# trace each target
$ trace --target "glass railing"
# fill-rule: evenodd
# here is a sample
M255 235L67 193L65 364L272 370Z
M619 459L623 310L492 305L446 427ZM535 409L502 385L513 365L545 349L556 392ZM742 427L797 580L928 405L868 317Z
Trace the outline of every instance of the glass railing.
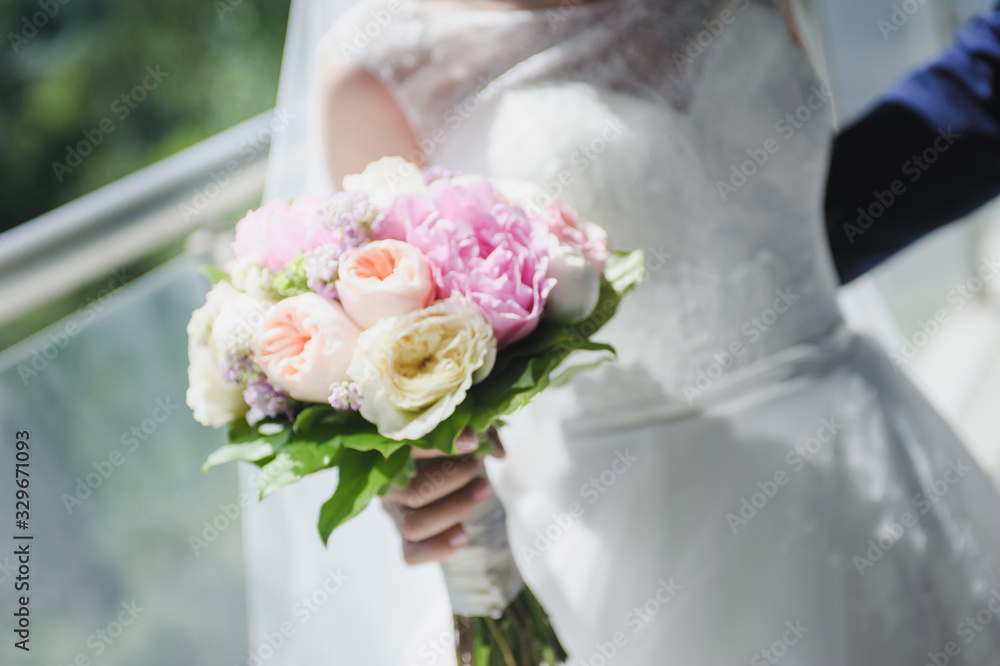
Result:
M0 457L0 524L9 543L10 530L30 546L31 659L26 661L9 639L0 643L0 663L172 666L179 664L239 664L246 655L246 623L238 489L235 470L215 470L202 477L200 467L208 452L220 444L221 433L197 425L185 404L187 354L185 328L191 310L201 304L207 283L196 271L196 257L182 257L107 295L101 311L80 311L0 354ZM15 434L28 443L30 508L23 526L15 521ZM18 565L11 547L0 553L0 589L5 600L13 600ZM3 623L10 638L12 617L8 611Z
M192 310L202 303L209 283L196 271L237 216L260 202L269 136L265 115L29 223L0 238L0 317L6 330L41 313L55 322L0 351L0 523L6 544L0 553L0 595L10 603L22 592L14 546L30 547L30 653L21 652L10 639L19 620L8 611L0 624L7 639L0 643L1 664L100 664L130 666L220 665L246 663L247 629L240 514L251 498L239 496L236 469L216 469L203 476L200 466L224 435L196 424L185 404L187 356L186 325ZM223 181L218 168L235 158L241 166ZM28 494L23 507L13 504L17 489ZM178 255L140 275L139 271L173 254ZM21 486L16 478L18 461L24 462ZM18 438L27 443L25 451L16 451Z

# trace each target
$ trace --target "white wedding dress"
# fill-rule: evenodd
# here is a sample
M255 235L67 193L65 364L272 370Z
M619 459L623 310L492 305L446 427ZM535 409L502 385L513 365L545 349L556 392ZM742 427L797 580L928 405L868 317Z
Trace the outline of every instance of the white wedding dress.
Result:
M616 247L646 249L648 277L600 337L617 346L618 359L542 396L503 430L509 456L488 466L495 488L507 508L509 532L522 574L549 611L574 664L676 665L894 666L1000 664L1000 498L949 428L872 342L845 330L835 302L836 281L825 243L821 205L831 132L829 98L789 35L776 4L762 0L605 0L548 11L476 11L413 0L376 0L355 6L323 40L326 57L356 59L382 78L403 109L432 164L456 170L538 181L609 231ZM315 535L315 515L335 480L326 475L281 492L245 513L252 652L269 645L267 664L408 666L455 663L448 640L450 617L438 567L405 568L399 556L398 536L376 506L336 533L325 551Z

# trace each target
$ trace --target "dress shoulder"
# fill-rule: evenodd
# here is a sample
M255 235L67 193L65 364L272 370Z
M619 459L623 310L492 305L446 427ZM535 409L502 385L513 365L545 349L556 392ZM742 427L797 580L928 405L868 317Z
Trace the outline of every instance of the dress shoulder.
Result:
M319 54L322 59L357 63L369 69L380 70L391 64L392 56L402 54L412 50L415 45L415 35L420 32L417 25L417 5L411 0L365 0L358 3L342 14L320 41Z

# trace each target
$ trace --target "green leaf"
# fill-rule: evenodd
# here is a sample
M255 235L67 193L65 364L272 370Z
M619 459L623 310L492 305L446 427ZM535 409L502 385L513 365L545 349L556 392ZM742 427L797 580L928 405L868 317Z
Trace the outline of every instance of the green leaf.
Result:
M238 461L254 462L259 465L265 464L289 439L292 430L287 422L268 419L253 426L249 425L245 418L239 418L229 423L228 436L229 444L222 446L210 455L203 466L203 472L215 466L229 462ZM261 434L261 427L265 430L278 428L277 433Z
M365 420L359 413L349 410L336 410L328 406L316 406L305 409L296 420L294 441L321 444L334 441L345 447L360 451L378 451L385 459L409 444L406 442L393 440L379 434L375 425Z
M559 387L564 386L570 382L574 377L583 372L593 370L611 359L611 357L604 357L591 362L572 365L564 369L557 375L550 378L549 387Z
M385 494L391 487L404 488L409 484L411 479L415 476L417 471L412 456L406 455L404 464L390 482L379 491L379 495Z
M454 443L458 436L469 425L473 411L471 393L462 403L458 405L453 413L430 432L421 439L405 442L409 445L425 449L434 449L454 455L458 454L454 449Z
M644 280L646 269L644 251L640 249L630 252L613 252L606 263L604 275L617 294L622 297L640 284Z
M280 488L301 480L308 475L333 466L341 449L339 442L332 441L321 445L310 443L293 442L286 445L278 452L272 461L264 465L258 478L261 500Z
M322 540L326 545L333 530L362 511L378 493L388 488L410 461L409 450L403 449L399 450L387 459L374 451L360 451L344 448L338 457L339 480L333 495L321 508L318 526Z
M284 271L275 274L273 281L273 289L281 299L306 293L310 291L307 283L305 254L300 254L286 264Z
M212 284L216 284L222 281L231 282L231 275L219 267L212 265L201 265L198 270L209 279Z
M221 447L209 455L203 466L203 473L211 468L225 463L238 461L249 462L256 462L274 455L276 449L270 442L259 440L254 442L239 444L228 444Z
M286 420L266 419L251 426L244 417L234 420L229 424L228 437L230 444L251 443L262 439L278 446L285 443L291 435L290 423Z
M608 359L567 369L553 380L553 374L573 351L605 351L615 354L614 347L591 339L615 314L624 295L640 283L645 273L644 255L641 249L630 253L616 252L609 258L601 283L598 305L588 318L571 326L544 319L532 334L523 340L502 350L489 377L470 391L472 410L469 425L478 431L484 430L502 417L515 413L552 384L563 385L578 373L591 368Z

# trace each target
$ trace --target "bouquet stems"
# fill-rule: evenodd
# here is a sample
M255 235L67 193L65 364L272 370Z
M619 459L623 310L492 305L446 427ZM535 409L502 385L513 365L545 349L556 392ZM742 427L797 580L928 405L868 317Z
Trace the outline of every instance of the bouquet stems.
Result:
M469 541L465 547L443 562L442 567L454 614L458 663L462 666L556 666L564 662L567 656L543 607L521 578L508 542L505 511L498 498L494 495L485 500L462 523Z
M457 639L457 651L458 663L462 666L555 666L564 662L567 656L544 609L528 587L524 586L521 591L504 611L499 618L454 616Z

